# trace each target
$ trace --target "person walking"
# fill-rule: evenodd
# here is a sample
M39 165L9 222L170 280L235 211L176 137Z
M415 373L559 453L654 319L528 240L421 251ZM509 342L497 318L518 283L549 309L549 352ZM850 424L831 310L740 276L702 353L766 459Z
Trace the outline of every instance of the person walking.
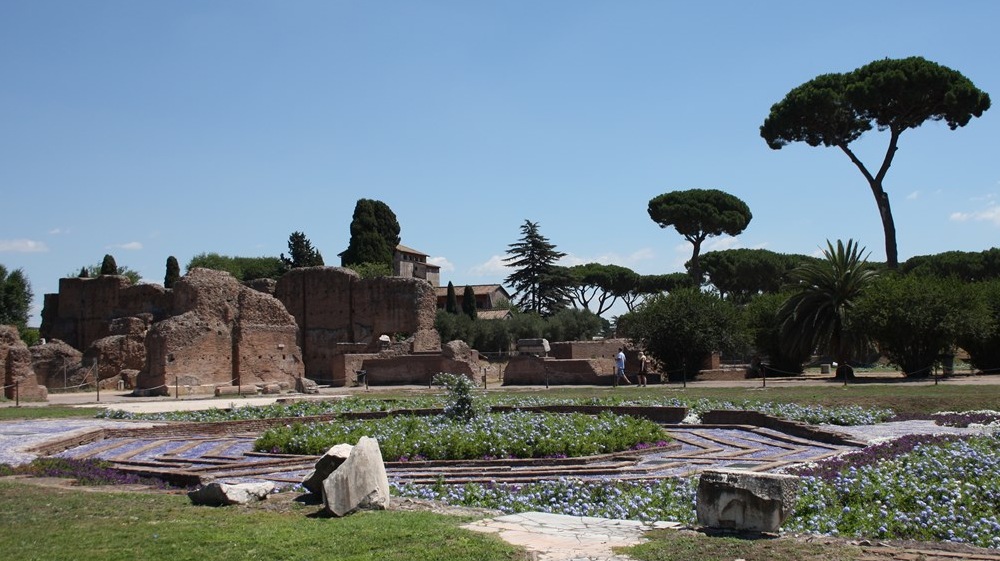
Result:
M647 356L640 350L639 359L639 369L637 374L637 378L638 382L641 387L647 387L647 378L646 378L648 367L649 360Z
M615 367L616 383L619 379L623 379L628 384L632 383L627 377L625 373L625 366L626 360L623 347L620 347L615 359Z

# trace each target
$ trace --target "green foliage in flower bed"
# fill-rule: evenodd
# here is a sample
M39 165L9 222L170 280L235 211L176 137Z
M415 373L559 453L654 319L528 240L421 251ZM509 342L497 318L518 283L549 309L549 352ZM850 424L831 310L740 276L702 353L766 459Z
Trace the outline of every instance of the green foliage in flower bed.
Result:
M393 484L393 493L401 496L441 501L453 505L495 509L508 513L535 511L562 514L648 521L662 520L694 523L695 493L697 484L694 479L668 479L652 481L588 480L561 478L561 479L522 484L488 484L470 483L463 485L437 485Z
M322 454L337 443L356 443L362 435L378 439L384 460L389 461L427 459L467 459L512 457L516 458L582 456L626 450L639 445L648 445L665 441L667 437L660 427L651 421L604 413L596 417L582 414L545 414L517 412L505 414L489 414L478 416L470 421L457 421L444 416L397 416L380 419L307 424L297 423L268 430L255 443L255 450L296 454Z
M476 396L476 406L532 407L546 405L652 406L687 407L695 416L714 409L734 409L753 410L783 418L817 424L829 424L845 426L883 422L893 416L893 411L883 408L867 408L854 405L838 406L804 405L789 403L748 400L737 401L653 396L633 397L612 397L581 399L563 399L531 396L486 394ZM290 404L275 404L264 406L246 406L229 409L212 409L201 411L185 411L145 414L134 413L117 410L108 410L97 416L101 418L128 420L205 422L275 418L289 418L341 413L434 408L444 407L449 404L444 396L430 395L389 401L352 397L328 401L309 401Z

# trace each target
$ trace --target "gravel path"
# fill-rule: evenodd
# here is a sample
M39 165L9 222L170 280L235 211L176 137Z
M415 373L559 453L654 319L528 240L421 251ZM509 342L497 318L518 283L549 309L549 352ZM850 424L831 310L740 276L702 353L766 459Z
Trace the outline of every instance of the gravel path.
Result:
M992 430L983 426L963 428L943 426L935 424L933 420L911 420L907 421L888 422L875 425L842 426L828 425L819 425L825 430L846 434L857 440L870 443L889 440L912 434L980 434Z
M155 423L143 423L90 419L57 419L53 420L29 420L0 422L0 464L19 465L29 463L37 456L25 451L48 441L59 439L100 428L140 428L153 427Z

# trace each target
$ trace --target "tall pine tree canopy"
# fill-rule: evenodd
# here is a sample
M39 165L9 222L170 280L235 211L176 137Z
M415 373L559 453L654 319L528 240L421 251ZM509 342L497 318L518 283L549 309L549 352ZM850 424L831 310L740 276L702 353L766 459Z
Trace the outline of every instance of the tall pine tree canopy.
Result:
M289 257L282 254L280 256L281 261L286 269L319 266L323 266L324 262L322 256L319 251L314 248L309 240L304 233L296 231L291 234L288 241Z
M382 263L391 267L395 248L400 242L400 226L395 214L385 202L369 199L359 199L356 204L350 228L351 236L348 248L340 254L342 267L366 263Z
M823 74L791 90L783 100L773 105L769 115L760 128L760 134L770 148L777 150L793 142L804 142L810 146L838 147L863 175L874 197L883 225L887 266L891 269L899 267L895 224L884 180L897 152L900 135L905 131L917 128L927 121L944 121L952 131L964 126L990 108L991 101L987 93L978 89L971 80L955 70L920 57L902 59L886 59L874 61L851 72ZM851 145L873 128L888 132L888 143L882 159L864 164Z
M539 224L526 219L521 228L522 236L519 241L508 246L508 256L504 260L508 266L517 269L504 280L508 285L514 288L517 305L523 311L534 312L547 317L566 307L569 300L568 294L573 282L566 268L555 265L566 254L556 250L556 246L539 233Z

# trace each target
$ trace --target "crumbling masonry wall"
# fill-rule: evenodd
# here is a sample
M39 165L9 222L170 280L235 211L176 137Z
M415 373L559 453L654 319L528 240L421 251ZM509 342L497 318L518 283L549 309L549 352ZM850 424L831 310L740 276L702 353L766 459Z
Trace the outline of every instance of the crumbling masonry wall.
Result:
M45 294L39 335L47 340L59 339L79 350L85 350L96 341L109 335L112 319L150 314L154 322L173 315L172 304L173 299L170 291L158 285L148 284L132 285L125 276L104 275L94 278L60 278L58 294Z
M307 377L340 385L348 378L343 357L346 353L377 353L381 347L379 339L382 335L412 337L411 353L440 351L440 338L434 327L436 296L433 286L420 279L389 277L363 279L350 269L336 267L294 268L279 279L274 294L295 318L300 330L299 344L301 348Z

